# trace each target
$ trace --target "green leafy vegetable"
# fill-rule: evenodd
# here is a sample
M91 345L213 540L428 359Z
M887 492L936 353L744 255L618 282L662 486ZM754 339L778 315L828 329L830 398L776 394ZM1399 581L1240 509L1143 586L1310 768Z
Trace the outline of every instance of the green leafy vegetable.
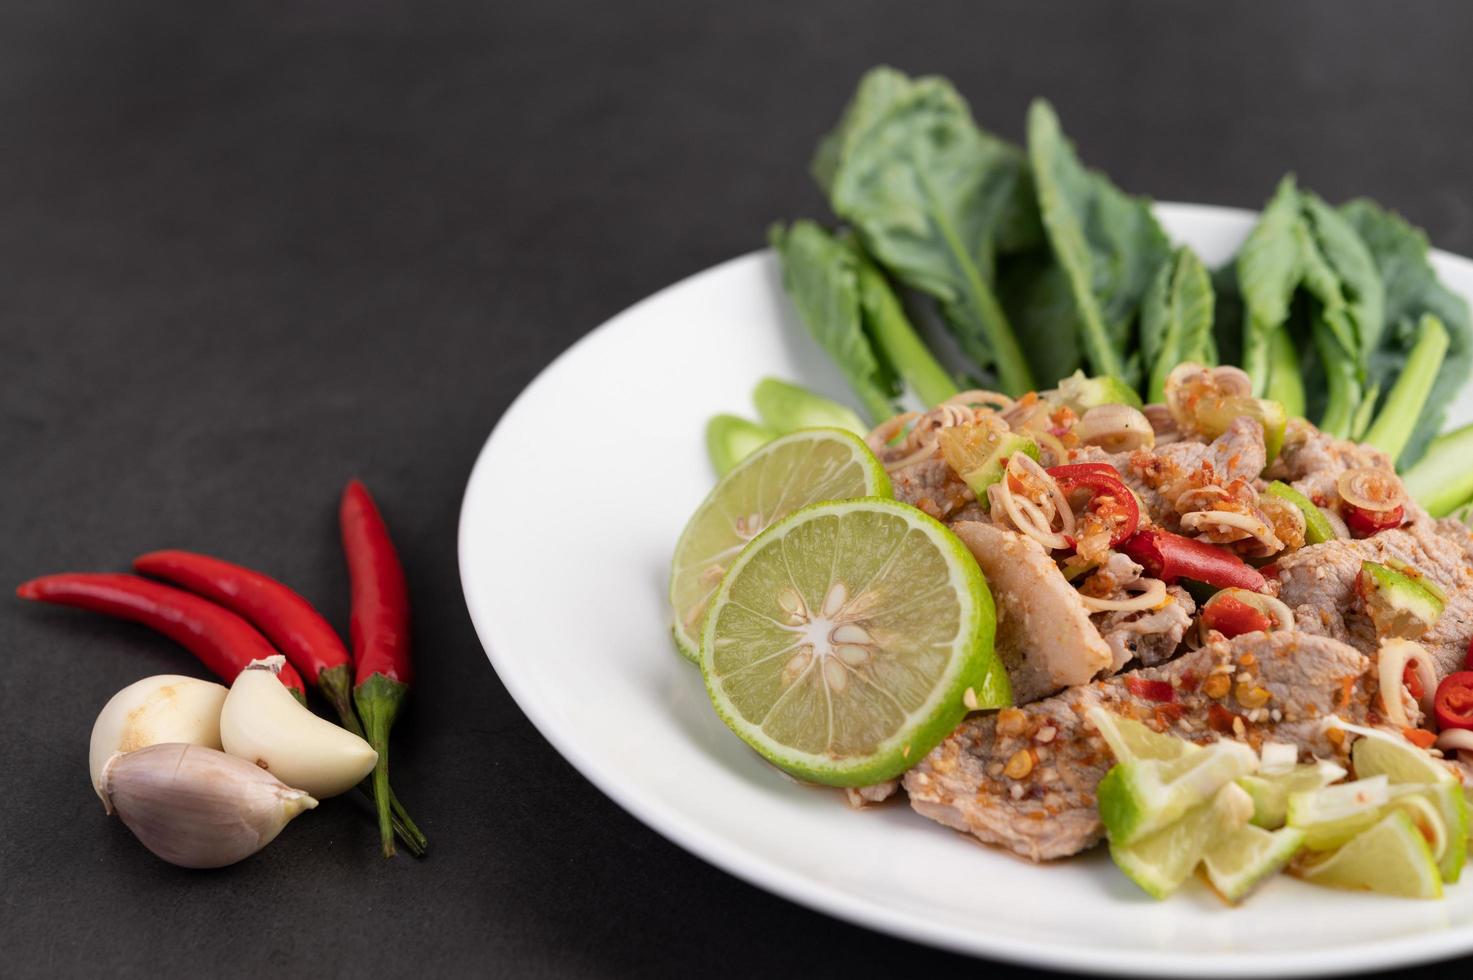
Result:
M1142 297L1170 251L1169 243L1145 200L1126 195L1100 173L1085 169L1063 132L1056 114L1046 101L1036 100L1030 108L1028 120L1028 151L1033 170L1042 221L1056 260L1066 273L1074 299L1081 344L1094 373L1118 376L1135 385L1140 379L1140 364L1130 357L1134 347L1132 330Z
M1466 302L1439 282L1428 258L1428 243L1422 232L1369 200L1357 199L1340 206L1339 212L1361 237L1373 257L1384 286L1384 326L1379 345L1370 354L1368 369L1370 381L1388 390L1405 369L1424 315L1436 316L1448 333L1448 349L1399 460L1403 466L1416 461L1443 424L1446 408L1473 370L1473 325Z
M901 282L936 298L961 347L981 366L995 368L1002 389L1018 395L1034 387L1032 376L993 289L997 253L1037 246L1039 236L1026 161L1017 149L977 128L966 104L946 80L933 77L912 79L891 68L876 68L866 75L837 128L821 143L812 167L836 214L853 225L866 248Z
M1016 255L1000 259L998 277L999 298L1035 378L1046 385L1067 377L1083 367L1074 299L1067 275L1046 250Z
M1302 221L1300 217L1298 193L1294 177L1288 174L1281 182L1263 211L1259 221L1243 245L1235 262L1235 276L1245 315L1240 364L1254 381L1254 394L1267 395L1271 373L1271 344L1274 334L1281 330L1288 319L1293 294L1303 277Z
M797 221L787 229L775 224L768 235L781 261L785 287L809 332L839 367L874 423L895 414L899 388L895 374L879 360L863 327L859 283L859 258L854 249L831 236L812 221Z
M1291 175L1283 179L1239 254L1235 269L1245 308L1242 365L1254 381L1255 391L1284 404L1287 410L1317 409L1319 428L1342 438L1352 433L1365 390L1369 353L1379 341L1383 318L1384 292L1375 262L1353 227L1317 196L1299 189ZM1306 398L1294 325L1303 310L1317 360L1311 373L1310 398Z
M1160 269L1143 299L1140 316L1140 344L1149 375L1148 402L1163 402L1166 377L1177 364L1189 361L1210 365L1216 362L1216 351L1212 328L1214 298L1210 276L1192 249L1181 247Z
M958 389L951 377L930 352L907 317L903 305L880 270L855 248L858 264L860 301L864 324L882 359L915 393L925 405L933 406L958 394Z
M887 280L851 239L834 237L812 221L797 221L787 229L775 224L769 237L782 263L784 284L810 333L840 367L874 423L898 412L896 401L902 378L930 406L957 394L956 385L919 338Z

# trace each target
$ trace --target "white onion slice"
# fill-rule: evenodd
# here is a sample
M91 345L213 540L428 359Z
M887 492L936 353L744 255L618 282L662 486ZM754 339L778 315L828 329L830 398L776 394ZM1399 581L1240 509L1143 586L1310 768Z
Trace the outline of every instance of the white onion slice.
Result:
M1405 639L1393 638L1382 642L1377 654L1378 679L1384 714L1388 721L1400 727L1410 727L1412 723L1407 716L1401 695L1404 689L1403 677L1407 666L1412 665L1423 688L1423 696L1418 703L1423 712L1431 711L1437 683L1430 656L1420 644Z
M1147 417L1139 410L1125 404L1105 404L1088 409L1072 430L1083 444L1097 446L1109 453L1129 452L1139 449L1151 449L1155 443L1155 431Z

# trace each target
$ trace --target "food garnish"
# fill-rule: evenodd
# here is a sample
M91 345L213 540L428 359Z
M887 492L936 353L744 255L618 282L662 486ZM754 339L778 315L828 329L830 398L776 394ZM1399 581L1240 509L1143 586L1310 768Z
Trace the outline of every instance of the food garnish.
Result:
M834 786L862 786L892 778L930 751L971 710L1001 707L1011 702L1007 674L993 651L994 609L989 589L973 558L951 532L916 508L879 497L810 505L760 533L732 564L711 604L701 645L701 666L712 703L727 725L762 756L800 779Z

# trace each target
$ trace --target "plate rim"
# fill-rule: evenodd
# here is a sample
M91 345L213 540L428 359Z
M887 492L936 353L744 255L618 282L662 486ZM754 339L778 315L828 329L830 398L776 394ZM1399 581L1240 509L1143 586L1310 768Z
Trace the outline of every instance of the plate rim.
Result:
M502 669L512 663L484 606L478 604L469 528L472 502L486 476L496 438L525 411L529 396L546 383L562 362L605 339L621 325L670 293L723 274L740 265L761 261L772 250L760 248L694 272L634 302L580 337L545 365L509 404L488 435L467 478L457 522L457 560L463 598L478 639L508 694L545 740L589 782L642 824L696 857L757 888L818 912L889 936L962 954L1036 968L1069 970L1098 975L1195 975L1227 978L1265 970L1284 976L1362 973L1386 968L1424 964L1473 951L1473 926L1452 926L1438 931L1349 945L1331 950L1203 953L1040 944L1035 940L1013 940L995 933L962 930L896 913L865 898L814 881L699 825L674 809L627 788L588 757L533 696L516 671ZM1179 219L1250 221L1259 213L1249 209L1211 204L1157 201L1151 205L1158 216L1169 214ZM1431 257L1440 264L1460 265L1473 276L1473 259L1431 248Z

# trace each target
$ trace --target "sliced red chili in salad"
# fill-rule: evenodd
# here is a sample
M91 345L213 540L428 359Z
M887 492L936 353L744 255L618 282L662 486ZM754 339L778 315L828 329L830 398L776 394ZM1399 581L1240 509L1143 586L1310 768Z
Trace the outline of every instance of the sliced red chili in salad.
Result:
M1123 543L1122 550L1133 560L1144 567L1148 574L1168 582L1185 578L1220 588L1240 588L1261 593L1266 588L1263 574L1226 549L1157 528L1149 528L1138 532Z
M1159 702L1173 702L1175 698L1175 690L1170 683L1162 680L1149 680L1134 676L1129 676L1126 681L1126 687L1134 695L1144 700Z
M1414 664L1409 664L1404 668L1403 677L1403 684L1414 700L1420 701L1426 692Z
M1086 506L1088 515L1108 527L1110 532L1109 546L1113 548L1121 545L1137 531L1140 521L1139 508L1135 496L1122 481L1118 472L1114 467L1104 463L1077 463L1051 467L1046 471L1067 497L1078 491L1089 491L1090 498Z
M1450 674L1439 684L1434 699L1434 714L1441 729L1456 729L1473 730L1473 671L1461 671Z
M1342 515L1348 528L1354 537L1363 538L1371 536L1381 531L1393 529L1401 525L1404 518L1404 506L1399 506L1383 511L1374 511L1346 504L1342 508Z
M1250 632L1270 632L1275 622L1265 613L1230 594L1218 594L1205 607L1202 614L1202 623L1209 629L1215 630L1230 639Z

